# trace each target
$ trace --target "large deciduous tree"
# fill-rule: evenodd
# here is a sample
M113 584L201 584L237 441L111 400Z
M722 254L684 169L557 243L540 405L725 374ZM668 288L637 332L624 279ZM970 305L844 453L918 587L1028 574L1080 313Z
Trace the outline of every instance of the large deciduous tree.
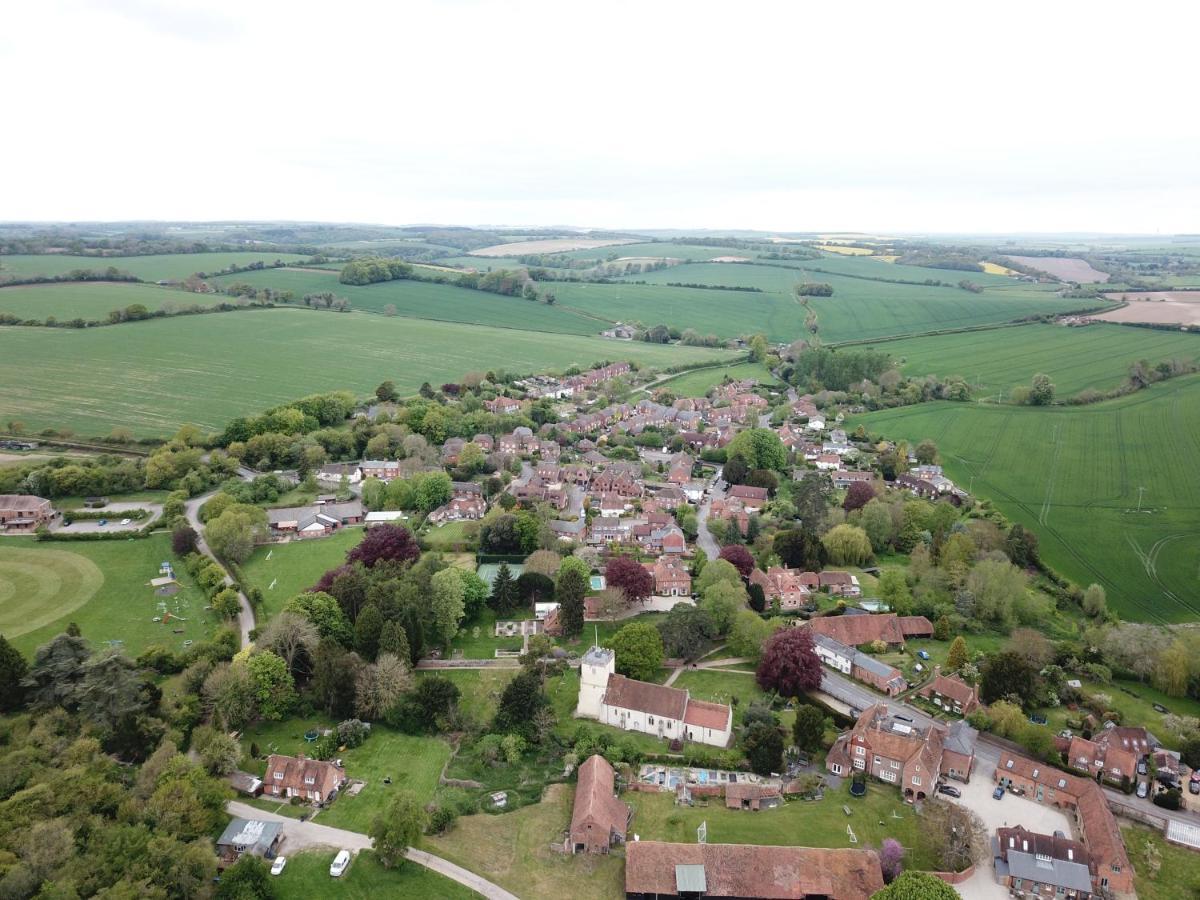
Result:
M651 624L634 622L623 627L609 640L608 646L615 651L615 667L619 673L638 680L651 680L661 667L664 657L664 647L660 632Z
M787 465L787 451L777 433L768 428L750 428L739 432L726 448L728 456L740 456L744 458L750 470L763 469L782 471Z
M766 690L773 690L785 697L797 697L819 688L822 681L821 663L815 651L812 634L808 628L794 627L776 633L765 642L756 675L759 686Z
M347 563L361 562L366 568L372 568L378 561L387 560L404 563L416 560L420 555L420 550L411 532L404 525L389 524L375 525L367 530L361 542L347 553Z
M772 543L772 548L785 567L807 571L820 571L828 558L828 553L816 532L805 527L777 532Z
M653 594L654 586L653 576L647 569L635 560L628 557L616 557L608 562L605 571L607 585L621 589L628 602L643 602Z
M755 561L753 555L745 546L738 544L732 544L722 548L719 554L719 558L730 563L735 567L742 578L748 578L755 567Z
M427 818L424 806L411 792L403 791L396 794L386 808L372 823L370 834L374 841L375 852L381 864L386 868L399 868L406 860L408 847L415 845L423 832Z

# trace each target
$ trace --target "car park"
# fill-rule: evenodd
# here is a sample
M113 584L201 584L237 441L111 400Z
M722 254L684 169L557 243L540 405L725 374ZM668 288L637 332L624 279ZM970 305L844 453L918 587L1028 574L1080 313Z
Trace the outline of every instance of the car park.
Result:
M351 858L348 850L341 850L336 856L330 867L330 875L333 877L339 877L343 875L347 868Z
M993 799L999 800L1003 799L1005 792L1004 788L1001 786L997 786L992 793Z
M272 875L276 876L282 873L287 861L287 856L277 856L272 864L270 871Z
M960 789L952 785L944 784L938 786L937 791L948 796L957 798L961 797L961 793Z

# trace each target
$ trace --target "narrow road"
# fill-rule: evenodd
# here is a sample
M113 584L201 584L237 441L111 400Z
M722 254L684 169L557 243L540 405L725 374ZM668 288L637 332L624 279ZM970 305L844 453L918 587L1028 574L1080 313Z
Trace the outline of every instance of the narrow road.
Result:
M719 557L720 548L707 526L712 500L721 497L723 493L719 486L719 478L714 477L712 482L710 491L703 499L697 511L697 544L709 560Z
M366 834L322 825L316 822L304 822L262 810L241 802L231 801L226 804L226 810L232 815L244 818L283 823L282 831L286 842L284 855L317 847L348 850L356 852L373 848L373 840ZM438 856L410 846L405 854L409 860L438 873L474 891L489 900L520 900L517 896L474 873Z
M203 526L199 518L199 511L205 502L219 491L215 490L188 500L185 505L185 515L188 522L197 534L197 550L217 562L225 571L225 585L232 585L234 580L222 562L217 559L208 546L203 535ZM239 627L242 648L251 645L250 633L255 627L255 616L249 600L239 586L238 594L240 606L239 619ZM239 467L238 474L245 480L251 480L256 474L244 467Z

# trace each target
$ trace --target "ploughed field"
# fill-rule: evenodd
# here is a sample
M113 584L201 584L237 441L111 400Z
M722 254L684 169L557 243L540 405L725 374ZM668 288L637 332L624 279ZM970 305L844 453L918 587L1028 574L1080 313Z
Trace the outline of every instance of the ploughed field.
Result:
M436 385L458 379L467 372L499 369L522 374L585 367L604 360L630 360L652 368L733 358L729 351L616 341L573 335L549 336L543 332L325 311L275 309L177 317L86 330L0 327L0 420L21 419L30 430L69 427L81 436L105 435L116 425L128 426L138 437L170 434L185 422L219 430L229 419L319 391L345 388L365 395L383 380L393 380L402 394L414 393L425 380ZM501 297L518 306L530 302Z
M948 476L1037 533L1043 559L1080 585L1098 582L1106 588L1110 604L1124 617L1142 621L1179 622L1200 620L1200 596L1196 591L1196 574L1200 567L1200 484L1195 467L1200 451L1200 376L1183 376L1130 395L1090 406L1041 408L938 402L857 416L852 422L891 439L936 440Z

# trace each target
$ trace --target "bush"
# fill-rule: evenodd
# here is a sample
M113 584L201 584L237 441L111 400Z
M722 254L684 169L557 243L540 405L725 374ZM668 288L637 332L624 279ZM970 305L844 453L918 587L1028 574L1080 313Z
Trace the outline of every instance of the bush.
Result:
M459 816L455 809L445 806L436 806L430 811L426 830L426 834L441 834L451 829Z

